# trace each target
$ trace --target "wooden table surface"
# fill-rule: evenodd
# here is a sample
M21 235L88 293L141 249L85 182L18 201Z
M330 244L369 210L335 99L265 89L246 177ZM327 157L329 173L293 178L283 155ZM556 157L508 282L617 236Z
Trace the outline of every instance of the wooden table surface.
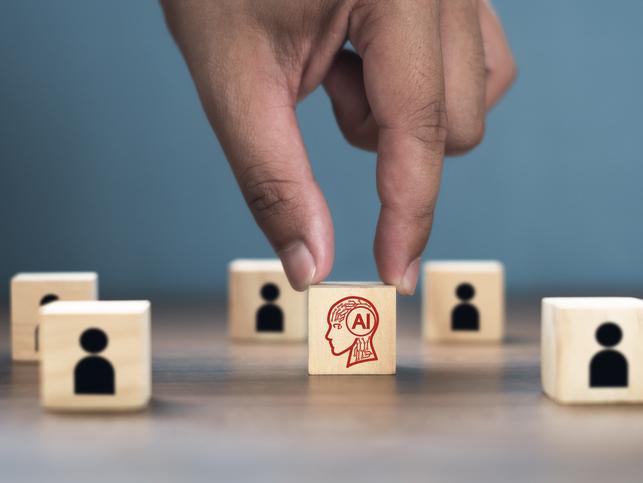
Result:
M561 481L643 481L643 406L565 407L554 404L541 393L539 377L539 301L509 305L508 340L504 345L434 345L420 340L418 300L401 302L398 312L398 374L394 376L308 376L306 344L230 344L226 336L224 304L204 303L164 305L153 300L153 402L147 411L128 415L63 415L44 412L39 406L37 365L10 363L6 315L3 319L0 347L0 472L3 481L112 481L243 480L280 481L412 481L423 480L446 481Z

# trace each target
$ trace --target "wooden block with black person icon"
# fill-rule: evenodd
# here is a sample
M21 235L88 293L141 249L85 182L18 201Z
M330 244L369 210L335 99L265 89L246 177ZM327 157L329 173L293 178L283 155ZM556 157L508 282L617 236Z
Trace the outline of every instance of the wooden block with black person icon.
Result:
M280 260L276 259L237 259L229 264L228 321L230 337L237 340L274 341L304 341L307 333L306 314L306 293L295 291L289 283Z
M396 287L379 283L338 282L320 284L309 287L308 294L309 354L309 375L396 374Z
M500 341L504 336L505 316L504 269L499 261L431 261L423 265L424 282L422 293L422 325L424 338L433 341L457 342L462 341L479 342Z
M643 403L643 299L611 297L604 298L546 298L542 299L541 328L541 378L544 392L555 401L562 404L621 403Z
M13 360L22 361L39 361L39 311L42 306L58 300L96 300L98 295L98 275L93 272L52 272L48 273L20 273L14 276L11 281L11 344Z
M117 411L141 409L147 405L151 396L150 302L146 301L76 301L72 302L54 302L41 308L41 352L40 383L42 404L47 409L69 411Z

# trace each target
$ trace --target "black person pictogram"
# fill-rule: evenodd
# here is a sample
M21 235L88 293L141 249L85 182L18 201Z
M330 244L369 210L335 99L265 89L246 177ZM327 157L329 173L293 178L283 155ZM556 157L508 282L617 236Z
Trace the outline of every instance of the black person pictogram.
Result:
M86 329L81 335L80 340L81 347L86 351L93 354L85 357L77 363L74 373L74 393L82 395L111 395L115 394L115 379L114 370L110 362L97 354L101 352L107 347L108 341L107 335L101 329L95 328Z
M607 348L597 353L592 359L590 365L590 387L628 387L628 364L626 358L619 352L611 348L620 343L623 335L620 327L612 322L606 322L598 327L595 335L598 343Z
M452 331L479 331L479 313L476 307L468 302L474 297L475 293L474 287L468 283L461 283L456 289L456 296L462 301L452 310L451 325Z
M261 289L261 296L267 302L258 309L256 316L256 332L284 332L284 318L283 311L277 305L273 303L279 296L279 288L274 283L266 283Z
M58 296L54 294L47 294L41 298L39 306L43 306L53 302L59 300ZM39 324L36 325L34 332L34 349L37 353L39 350Z

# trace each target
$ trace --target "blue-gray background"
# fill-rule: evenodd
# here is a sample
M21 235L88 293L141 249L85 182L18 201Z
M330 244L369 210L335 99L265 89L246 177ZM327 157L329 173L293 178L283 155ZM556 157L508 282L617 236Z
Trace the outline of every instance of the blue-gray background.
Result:
M99 270L103 296L192 295L217 294L225 290L226 263L234 257L270 256L272 251L252 220L201 109L190 76L166 29L156 1L70 1L3 0L0 27L0 289L5 299L9 277L18 270ZM643 65L641 61L643 2L622 0L613 5L582 0L496 1L521 72L513 90L489 117L486 140L472 155L448 161L434 230L426 258L497 258L506 262L510 291L539 293L638 291L643 284L643 165L641 158L643 95ZM319 89L299 107L300 120L315 170L334 215L337 249L333 279L372 279L376 276L371 247L378 207L374 184L374 156L348 147L337 130L326 95Z

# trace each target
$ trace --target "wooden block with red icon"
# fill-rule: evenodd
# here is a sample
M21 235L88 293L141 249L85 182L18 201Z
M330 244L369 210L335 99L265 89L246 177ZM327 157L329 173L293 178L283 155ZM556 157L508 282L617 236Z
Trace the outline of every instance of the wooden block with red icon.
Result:
M310 286L308 293L309 375L343 375L370 374L377 375L396 374L396 292L395 287L378 283L337 282Z

